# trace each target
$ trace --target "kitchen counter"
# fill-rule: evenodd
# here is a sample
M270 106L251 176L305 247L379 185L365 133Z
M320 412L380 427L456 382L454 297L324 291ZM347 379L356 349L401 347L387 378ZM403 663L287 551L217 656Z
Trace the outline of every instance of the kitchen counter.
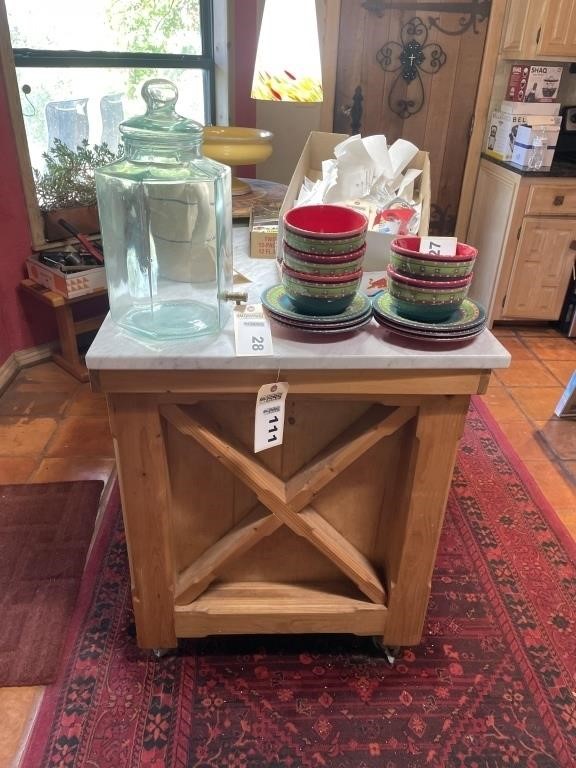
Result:
M156 650L176 647L179 638L215 634L337 632L373 635L385 646L415 645L420 641L430 592L430 583L459 440L464 427L471 395L486 391L492 368L507 367L511 357L488 330L463 347L447 349L399 343L377 324L333 342L273 328L274 354L269 357L235 357L231 324L213 341L155 344L121 333L107 318L86 357L94 389L106 393L120 481L138 645ZM261 385L287 381L283 443L257 454L253 452L256 396ZM263 287L278 280L274 262L246 258L247 230L235 230L235 267L252 280L251 299L256 301Z
M540 170L536 171L532 170L524 169L511 163L499 160L482 152L482 158L494 164L514 172L523 177L544 178L555 178L576 177L576 163L564 162L553 162L552 166L547 170Z

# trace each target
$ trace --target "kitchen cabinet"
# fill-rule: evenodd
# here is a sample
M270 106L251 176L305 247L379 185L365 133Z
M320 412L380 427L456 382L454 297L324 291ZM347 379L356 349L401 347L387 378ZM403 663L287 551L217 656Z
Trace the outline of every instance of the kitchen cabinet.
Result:
M503 59L532 60L570 59L576 57L576 0L509 0L500 53Z
M555 178L519 173L483 158L480 165L467 241L480 249L470 295L487 307L491 323L498 320L558 320L576 257L576 180L572 178Z

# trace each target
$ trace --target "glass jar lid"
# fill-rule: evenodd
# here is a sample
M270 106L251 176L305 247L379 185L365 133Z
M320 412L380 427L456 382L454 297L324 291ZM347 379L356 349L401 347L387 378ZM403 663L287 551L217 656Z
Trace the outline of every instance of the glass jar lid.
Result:
M188 144L196 144L203 139L203 125L191 119L183 117L176 112L175 107L178 97L178 90L175 84L166 79L158 78L146 81L142 87L141 94L146 104L146 113L128 119L120 124L119 129L124 138L137 141L152 142L167 145L182 147Z

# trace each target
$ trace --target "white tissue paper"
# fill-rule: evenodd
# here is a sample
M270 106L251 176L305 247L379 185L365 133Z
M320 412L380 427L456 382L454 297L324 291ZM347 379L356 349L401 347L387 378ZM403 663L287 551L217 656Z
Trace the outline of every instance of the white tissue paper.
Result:
M367 214L369 229L373 229L379 211L405 203L413 208L415 212L409 224L408 232L414 234L418 233L422 204L414 199L414 182L423 171L408 167L419 151L415 144L400 138L389 147L385 135L376 135L363 138L359 135L354 135L339 143L334 149L334 158L322 161L322 177L314 182L305 177L294 206L328 203L348 205Z

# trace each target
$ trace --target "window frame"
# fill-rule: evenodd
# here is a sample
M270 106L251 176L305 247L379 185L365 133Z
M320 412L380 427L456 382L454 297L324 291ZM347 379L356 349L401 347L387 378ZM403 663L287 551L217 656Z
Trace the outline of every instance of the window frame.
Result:
M12 48L5 1L0 0L0 71L5 84L10 120L13 128L24 193L31 231L32 248L39 250L57 245L53 242L46 242L43 219L38 203L16 73L16 67L94 67L100 65L109 68L127 68L132 67L147 68L166 67L202 70L205 98L204 108L206 124L215 124L217 115L221 114L222 98L217 105L216 79L221 90L222 79L218 74L219 65L217 51L220 47L215 39L215 9L222 13L222 0L199 0L200 10L202 55L131 52L85 51L72 50L56 51L22 48Z

